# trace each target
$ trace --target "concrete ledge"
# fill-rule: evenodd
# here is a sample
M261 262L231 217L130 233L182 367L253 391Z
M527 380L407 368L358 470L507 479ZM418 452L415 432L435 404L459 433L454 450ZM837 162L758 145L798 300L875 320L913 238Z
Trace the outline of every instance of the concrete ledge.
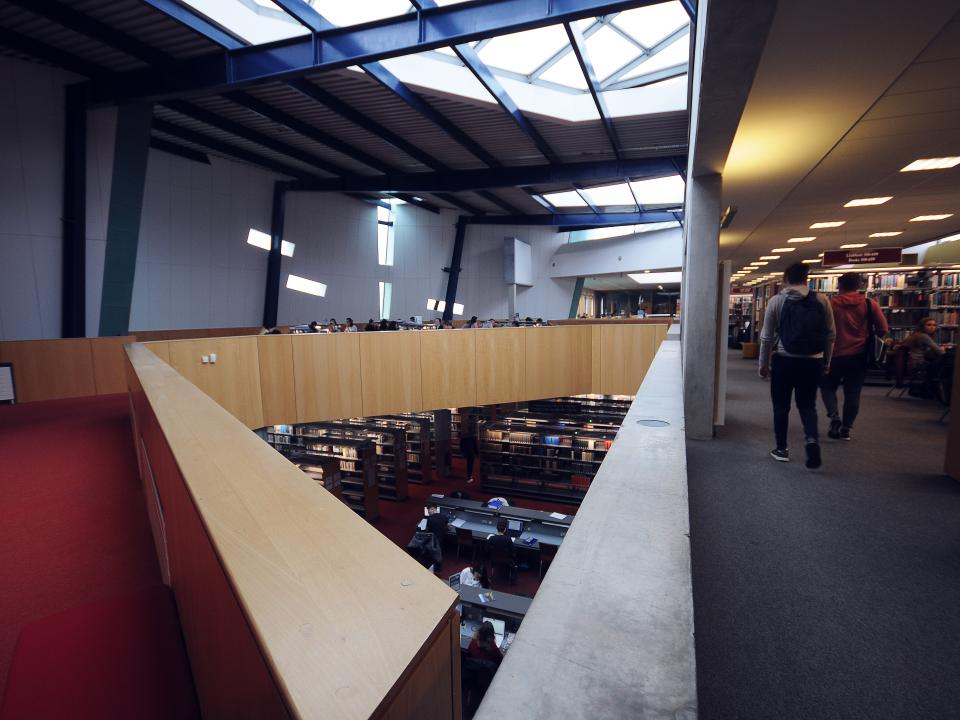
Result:
M662 344L611 450L602 465L476 717L480 720L583 718L691 720L697 715L682 377L678 334L676 326ZM667 427L649 427L637 423L649 419L667 421Z

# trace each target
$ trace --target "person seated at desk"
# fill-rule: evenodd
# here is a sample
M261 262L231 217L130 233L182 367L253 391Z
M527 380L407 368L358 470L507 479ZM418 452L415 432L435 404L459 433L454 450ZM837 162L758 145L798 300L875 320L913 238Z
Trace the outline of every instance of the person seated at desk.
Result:
M484 621L474 632L470 643L467 650L468 657L491 662L498 666L503 658L503 654L496 642L496 636L494 627L492 623L488 621Z
M321 328L320 323L315 320L309 323L309 333L321 333Z
M909 353L910 364L915 368L923 368L923 386L910 389L910 394L925 397L933 397L936 380L940 377L945 366L952 370L953 354L948 352L934 341L937 330L937 323L934 318L928 317L921 320L914 331L902 341Z
M463 569L460 573L460 585L471 587L485 587L483 580L483 574L482 567L478 565L472 564Z
M511 584L516 583L517 573L516 553L513 538L506 534L509 525L506 519L500 518L497 523L497 533L488 536L485 546L487 558L492 566L501 565L506 565L508 578Z
M444 515L440 514L438 506L430 503L427 507L428 514L426 521L425 530L434 534L437 539L438 544L442 547L444 535L450 527L447 519Z

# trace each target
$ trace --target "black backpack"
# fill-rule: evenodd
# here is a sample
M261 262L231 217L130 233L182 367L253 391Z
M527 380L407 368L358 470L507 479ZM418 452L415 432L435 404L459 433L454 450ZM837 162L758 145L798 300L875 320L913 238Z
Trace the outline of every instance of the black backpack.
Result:
M824 306L819 300L815 291L811 290L803 299L795 300L787 296L780 310L779 337L785 351L793 355L813 355L824 352L828 332Z

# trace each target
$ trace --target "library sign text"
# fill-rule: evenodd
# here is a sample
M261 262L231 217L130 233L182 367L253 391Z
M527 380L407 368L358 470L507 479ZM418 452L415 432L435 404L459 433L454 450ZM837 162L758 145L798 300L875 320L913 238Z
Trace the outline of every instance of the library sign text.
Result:
M834 267L839 265L876 264L880 263L887 264L899 264L902 260L902 248L864 248L851 250L829 251L824 253L822 260L822 267Z

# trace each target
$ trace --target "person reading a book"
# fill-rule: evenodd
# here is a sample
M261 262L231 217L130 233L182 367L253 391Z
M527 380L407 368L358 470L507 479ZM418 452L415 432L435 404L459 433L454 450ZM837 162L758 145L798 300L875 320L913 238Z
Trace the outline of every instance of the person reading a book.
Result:
M469 657L492 662L499 665L503 658L503 654L496 642L496 635L494 627L490 621L485 621L474 631L467 653Z

